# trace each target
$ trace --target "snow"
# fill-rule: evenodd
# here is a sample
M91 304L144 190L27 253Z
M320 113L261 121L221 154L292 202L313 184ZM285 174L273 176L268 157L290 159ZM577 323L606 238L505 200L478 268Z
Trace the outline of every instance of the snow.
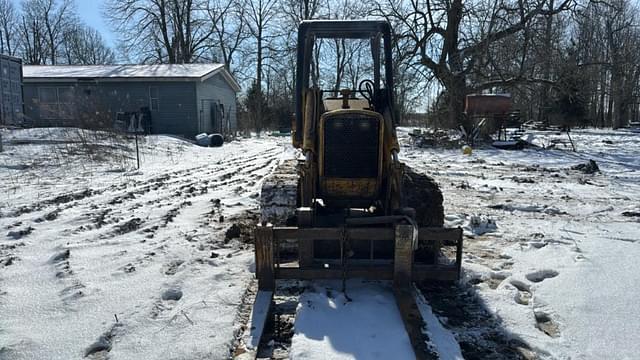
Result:
M250 317L247 322L248 326L243 337L244 344L248 350L257 350L259 345L260 337L263 332L273 296L273 292L261 290L257 292Z
M214 64L165 64L143 65L58 65L54 66L32 65L27 65L23 66L23 76L25 80L41 78L201 78L225 68L223 64Z
M473 232L474 227L466 228L463 284L467 284L485 309L499 321L498 330L525 343L541 359L559 359L636 358L640 347L637 342L640 331L640 309L636 306L640 284L635 263L640 254L640 217L622 216L625 211L633 212L640 200L640 137L627 131L597 130L581 130L570 133L579 151L527 149L520 151L506 151L487 148L474 149L472 157L464 156L460 149L432 151L428 149L406 148L402 155L410 165L433 175L442 186L449 225L468 225L471 218L491 218L497 226L491 233ZM595 159L602 173L585 174L570 167ZM551 139L566 136L534 131L532 140L539 145L549 144ZM458 339L474 337L477 329L467 326L457 326L451 329Z
M295 331L292 341L291 359L324 359L328 360L349 359L411 359L415 358L410 341L407 335L389 283L354 280L347 282L347 295L353 301L349 301L341 291L341 285L339 281L318 282L313 284L313 289L303 293L300 298L294 327Z
M141 143L141 169L136 169L132 141L97 132L57 129L1 130L4 147L0 161L0 358L14 359L135 358L227 358L244 321L238 312L254 272L253 248L241 238L226 240L225 231L233 224L249 226L259 219L258 195L264 179L282 160L294 157L286 139L274 137L242 139L217 148L203 148L169 136L147 136ZM418 286L423 296L417 299L432 349L443 359L478 358L510 359L524 353L540 359L635 359L640 351L640 308L636 306L640 287L636 263L640 255L640 135L626 130L575 130L570 134L578 150L529 148L519 151L475 147L471 156L463 155L461 149L432 149L403 146L400 158L414 168L433 176L441 185L445 200L446 226L463 227L465 235L462 281L457 286L438 288ZM339 282L314 282L300 295L289 356L296 359L414 358L389 283L353 280L348 283L346 300ZM534 144L545 146L566 135L535 131L526 134ZM591 175L571 168L593 159L601 171ZM402 144L408 144L408 128L399 130Z
M68 129L3 130L5 150L0 156L0 183L7 184L0 198L0 261L12 259L9 266L0 263L0 357L14 359L73 359L108 347L110 359L155 358L228 358L238 324L237 309L253 272L253 253L251 248L237 239L225 241L225 230L248 212L257 213L257 197L262 179L278 161L283 151L278 143L264 140L234 141L221 148L202 148L171 137L151 136L141 144L142 162L140 171L135 170L135 158L114 156L104 161L92 161L78 153L82 145L75 142L82 132ZM131 146L131 141L115 140L92 134L91 143L99 147L102 154L114 147ZM4 234L29 228L33 230L17 239ZM29 164L21 171L6 165Z

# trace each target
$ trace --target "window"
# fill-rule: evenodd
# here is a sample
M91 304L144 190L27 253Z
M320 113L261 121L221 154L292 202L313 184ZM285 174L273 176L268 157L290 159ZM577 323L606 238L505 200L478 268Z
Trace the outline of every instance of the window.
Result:
M40 117L44 119L70 119L73 117L75 108L74 99L74 92L72 87L43 87L39 89Z
M149 106L151 111L158 111L159 109L159 94L158 87L152 86L154 87L149 87Z
M74 114L74 93L73 88L69 87L62 88L57 88L58 94L59 118L64 119L72 119Z

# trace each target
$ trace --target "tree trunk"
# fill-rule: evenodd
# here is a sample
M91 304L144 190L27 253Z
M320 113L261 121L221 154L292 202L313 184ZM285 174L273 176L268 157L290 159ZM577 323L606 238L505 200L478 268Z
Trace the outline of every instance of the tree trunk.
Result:
M611 85L611 95L610 106L610 110L612 110L611 119L611 125L613 129L621 128L622 124L623 98L623 91L622 78L618 70L614 69L612 72ZM614 106L611 106L612 102Z
M262 63L263 59L262 36L262 26L260 23L260 28L258 29L257 44L257 57L256 72L257 100L257 112L255 115L255 130L259 136L262 129L263 113L262 105L263 103L262 84Z
M467 94L465 75L454 75L444 84L449 97L448 108L448 125L452 128L458 128L458 125L462 125L468 133L472 129L473 125L468 117L464 116L464 108L465 98Z

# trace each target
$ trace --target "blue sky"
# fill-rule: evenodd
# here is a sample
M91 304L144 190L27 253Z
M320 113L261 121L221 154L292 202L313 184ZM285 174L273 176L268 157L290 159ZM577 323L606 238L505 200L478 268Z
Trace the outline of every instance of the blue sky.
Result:
M103 36L110 45L114 45L115 40L113 34L110 30L109 26L103 17L101 13L104 1L105 0L76 0L76 2L78 13L85 23L97 29Z

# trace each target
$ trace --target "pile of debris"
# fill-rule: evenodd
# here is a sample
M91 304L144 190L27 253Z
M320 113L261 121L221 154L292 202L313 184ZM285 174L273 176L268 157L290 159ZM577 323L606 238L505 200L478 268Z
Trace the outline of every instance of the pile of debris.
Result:
M410 145L423 148L430 147L437 147L456 148L462 145L462 139L457 133L439 129L414 129L409 133L410 141Z
M600 170L597 164L594 160L590 159L588 162L576 165L571 167L572 170L577 170L582 172L586 174L593 174L600 171Z

